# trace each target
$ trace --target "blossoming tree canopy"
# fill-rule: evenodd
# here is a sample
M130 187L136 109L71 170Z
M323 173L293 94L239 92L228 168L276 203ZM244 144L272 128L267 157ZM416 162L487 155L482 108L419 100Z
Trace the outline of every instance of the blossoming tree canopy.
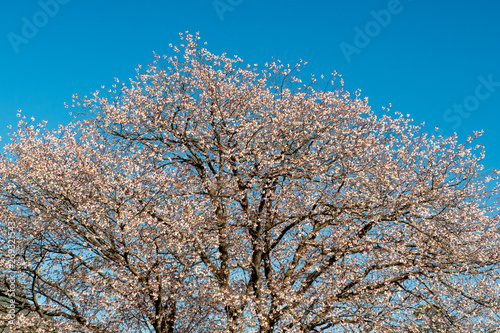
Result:
M22 117L0 160L0 220L2 245L7 244L8 225L12 225L17 246L13 270L4 269L8 258L4 250L0 256L3 277L15 276L20 286L15 297L19 312L11 329L20 332L28 327L46 332L300 332L491 332L500 329L499 276L500 249L497 192L495 171L483 171L483 151L472 144L476 136L459 145L457 139L429 136L402 114L374 113L358 93L347 93L335 73L329 86L300 82L300 63L294 68L273 60L261 70L254 66L245 66L240 58L212 54L199 44L199 36L185 35L172 57L155 56L155 61L127 84L118 81L112 89L83 97L75 96L75 106L82 113L79 120L53 131Z

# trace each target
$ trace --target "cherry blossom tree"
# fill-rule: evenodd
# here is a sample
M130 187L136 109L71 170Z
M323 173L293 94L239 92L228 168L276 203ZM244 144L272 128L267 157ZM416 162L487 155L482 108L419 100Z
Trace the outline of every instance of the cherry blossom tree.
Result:
M200 43L198 35L184 35L173 57L159 57L127 84L118 80L112 89L73 99L80 116L74 122L53 131L22 116L0 160L0 221L2 246L6 248L9 225L16 240L16 263L8 270L6 251L0 254L3 275L15 276L19 285L15 306L31 315L18 314L10 329L16 333L31 328L40 332L474 332L495 332L500 329L500 246L496 171L483 170L483 148L473 143L480 132L459 145L456 137L429 136L409 118L386 109L375 113L359 94L345 91L339 75L305 84L300 80L303 62L291 67L274 60L261 68L244 64L241 58L210 54Z

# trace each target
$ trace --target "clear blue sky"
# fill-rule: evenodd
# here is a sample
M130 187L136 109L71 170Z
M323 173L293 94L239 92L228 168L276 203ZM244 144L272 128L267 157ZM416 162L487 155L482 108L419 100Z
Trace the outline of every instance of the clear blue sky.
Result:
M101 1L91 0L23 0L4 2L0 14L0 132L3 142L7 141L8 124L15 124L17 111L20 107L26 116L49 120L49 128L71 120L63 102L70 102L72 93L87 94L100 88L101 84L109 85L115 76L124 81L135 75L137 64L146 65L153 60L152 51L161 54L170 52L169 43L178 44L178 32L198 32L212 53L238 54L245 62L262 64L274 57L288 63L295 63L300 59L308 60L308 71L328 74L335 70L341 73L349 90L362 89L362 96L368 96L373 109L377 110L392 103L392 110L410 114L418 123L425 121L427 132L439 125L444 135L451 135L456 131L462 141L474 130L485 129L485 134L480 140L486 147L486 167L500 168L500 141L497 136L500 114L500 1L442 0L373 0L369 1L311 0L184 0L180 1L154 0Z

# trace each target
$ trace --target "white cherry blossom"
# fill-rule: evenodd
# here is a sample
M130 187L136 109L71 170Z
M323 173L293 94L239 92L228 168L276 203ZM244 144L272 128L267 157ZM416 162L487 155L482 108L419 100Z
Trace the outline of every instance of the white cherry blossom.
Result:
M345 91L339 74L306 85L300 71L305 61L291 68L278 60L267 62L261 71L238 58L212 54L198 43L198 35L181 34L184 45L171 46L177 57L155 56L155 61L127 83L118 80L111 90L96 91L89 97L73 97L81 115L72 123L49 132L44 124L29 125L22 118L0 158L0 226L2 279L15 275L18 282L16 305L30 314L18 314L11 331L68 332L497 332L500 328L500 246L497 196L497 171L484 171L482 149L472 144L479 132L462 145L454 138L428 136L406 116L388 111L374 112L359 92ZM12 223L17 246L14 271L7 270L7 238Z

